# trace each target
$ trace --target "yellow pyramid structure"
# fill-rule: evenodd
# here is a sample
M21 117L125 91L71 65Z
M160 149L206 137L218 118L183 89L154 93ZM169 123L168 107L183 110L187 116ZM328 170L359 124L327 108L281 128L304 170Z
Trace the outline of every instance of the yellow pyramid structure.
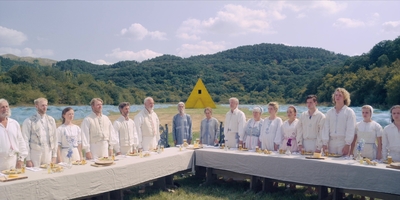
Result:
M188 108L205 108L207 107L216 108L216 106L210 95L207 90L204 84L201 79L202 78L199 78L191 93L186 102L185 107Z

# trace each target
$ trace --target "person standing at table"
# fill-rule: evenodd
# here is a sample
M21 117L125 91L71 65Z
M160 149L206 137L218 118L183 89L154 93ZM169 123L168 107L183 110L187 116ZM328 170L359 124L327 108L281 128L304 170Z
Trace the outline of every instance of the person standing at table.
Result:
M242 111L238 109L239 101L237 98L233 97L229 99L230 107L230 111L227 112L226 115L224 123L224 135L225 145L231 147L236 147L237 143L243 144L244 124L245 126L246 120L245 114Z
M179 102L178 105L178 109L179 113L174 116L172 122L172 132L174 143L175 145L179 145L183 144L183 140L186 139L188 144L190 144L192 139L192 121L190 115L186 114L185 111L185 105L183 102Z
M83 134L84 140L83 148L86 150L86 158L88 159L106 157L112 156L113 152L113 148L118 142L116 138L115 131L109 118L102 114L103 100L99 98L93 98L90 102L92 113L87 116L81 123L81 129Z
M118 107L121 114L121 115L115 122L114 120L113 126L114 128L119 142L118 143L119 145L114 146L115 151L125 155L129 152L134 152L138 146L139 141L138 140L137 130L135 124L133 120L129 118L130 104L129 102L121 102Z
M279 117L277 117L277 113L279 109L279 104L276 102L270 102L268 105L268 109L269 117L268 117L263 120L263 123L260 134L260 140L262 145L262 149L266 149L270 151L278 150L279 146L281 143L280 139L281 139L280 135L281 133L282 119Z
M322 138L324 153L329 149L329 153L341 154L345 156L349 155L352 142L354 138L356 119L354 111L348 107L351 101L349 92L343 88L337 88L332 96L332 100L335 106L329 110L326 115L324 126L322 133Z
M21 129L19 123L15 120L11 118L11 111L9 107L8 101L4 99L0 99L0 170L6 170L18 168L22 167L25 158L28 154L27 146L22 135Z
M152 97L146 97L144 101L145 108L141 111L134 117L134 121L136 126L139 140L139 148L144 148L142 149L146 151L149 150L156 149L157 146L160 139L159 126L159 120L157 114L153 111L154 105L154 101Z
M324 126L325 115L321 112L320 112L316 106L317 104L317 95L307 95L306 102L308 110L303 112L300 117L297 126L297 134L296 138L300 152L303 148L307 152L319 152L322 148L322 142L321 133Z
M386 126L383 131L382 138L382 156L386 159L389 154L391 156L393 161L399 162L400 160L400 109L400 105L395 105L390 109L391 117L391 121L392 123Z
M244 130L243 142L244 147L249 149L250 150L255 150L257 145L259 148L261 145L259 138L263 122L263 118L262 120L261 117L263 110L260 106L255 106L252 113L254 117L250 119L246 122Z
M362 107L362 113L363 121L361 121L356 124L354 140L353 139L351 154L353 155L357 155L357 145L359 140L363 139L365 143L363 148L361 152L361 155L368 158L372 160L376 159L380 160L382 157L382 129L381 125L371 119L373 112L373 108L367 104Z
M200 131L200 142L201 144L210 145L216 145L218 142L218 134L220 130L219 129L219 122L216 118L212 117L212 110L210 107L206 107L208 108L205 108L204 112L206 116L201 122Z
M287 114L288 120L287 120L282 124L281 131L281 140L282 142L279 149L288 150L291 152L297 152L298 150L296 138L297 132L296 128L299 121L296 117L297 113L297 109L294 106L290 105L287 110Z
M26 119L23 123L22 128L22 132L28 151L28 155L26 159L26 167L38 167L42 164L56 163L57 151L57 147L56 124L54 118L46 114L48 106L48 100L44 98L39 98L33 101L37 110L37 113L30 117Z
M72 121L74 118L74 110L70 106L62 110L62 125L57 128L58 152L57 151L59 161L62 162L74 161L78 161L83 160L82 149L82 132L80 127L72 123Z

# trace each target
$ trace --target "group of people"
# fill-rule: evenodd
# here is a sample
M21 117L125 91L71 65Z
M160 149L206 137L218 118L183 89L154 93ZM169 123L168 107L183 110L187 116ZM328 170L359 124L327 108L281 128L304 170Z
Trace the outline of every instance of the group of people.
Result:
M160 142L159 121L158 117L154 110L154 100L148 96L144 101L144 108L132 120L129 116L130 104L122 101L118 106L121 116L112 123L108 117L102 114L103 101L99 98L93 98L90 103L92 111L82 122L80 126L73 124L74 110L69 106L62 111L62 124L57 128L54 118L46 114L48 103L46 98L39 98L34 101L37 113L25 120L21 128L18 122L11 118L11 112L7 100L0 98L0 170L21 167L26 159L26 167L38 167L43 164L80 160L107 157L113 154L124 154L141 149L145 151L155 149ZM383 128L372 119L373 109L369 104L362 107L363 120L357 123L354 111L349 106L351 101L349 92L342 88L337 88L332 95L334 106L325 115L317 109L317 98L314 94L307 96L306 101L308 110L303 112L298 119L296 106L289 106L287 110L287 120L283 122L281 118L277 116L279 106L277 102L269 102L268 107L269 117L262 119L263 108L259 106L253 107L252 118L246 121L246 116L238 107L240 101L236 98L229 98L230 109L226 114L224 122L224 142L226 146L235 147L241 145L246 148L254 150L257 146L270 151L276 151L280 149L293 152L299 151L332 153L346 156L351 155L360 150L356 146L361 139L363 140L362 156L372 159L385 159L389 154L393 159L400 162L400 105L393 106L390 110L392 123ZM172 128L173 141L175 145L192 142L192 119L185 111L185 106L184 102L178 102L178 113L173 117ZM204 110L205 118L201 121L200 132L200 144L215 145L219 142L219 121L213 117L211 107ZM81 155L83 149L86 155Z
M108 117L102 114L103 101L99 98L93 98L90 103L92 111L82 122L80 126L73 124L74 116L74 110L70 107L65 108L62 112L62 124L57 128L56 123L54 118L46 114L48 103L47 99L43 98L39 98L34 101L37 113L23 121L22 129L18 122L10 117L11 113L8 102L4 99L0 99L0 170L19 168L23 165L26 159L26 167L40 167L40 165L59 162L80 161L78 160L106 157L111 156L114 152L118 155L136 151L139 149L148 150L156 148L160 139L159 126L159 120L157 114L153 111L154 105L154 101L150 96L144 99L144 109L137 114L133 121L129 116L130 104L127 102L120 103L118 107L121 114L119 118L112 123ZM86 155L81 154L83 149Z

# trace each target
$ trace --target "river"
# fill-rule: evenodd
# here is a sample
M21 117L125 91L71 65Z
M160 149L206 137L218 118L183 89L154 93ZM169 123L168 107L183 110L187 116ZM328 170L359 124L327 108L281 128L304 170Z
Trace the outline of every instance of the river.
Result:
M27 118L32 115L36 112L36 107L15 107L10 110L12 110L12 114L11 118L15 119L21 124ZM390 114L388 110L383 110L375 109L372 118L377 122L383 127L390 123ZM75 119L81 119L88 115L91 111L91 106L71 106L75 112ZM53 117L57 120L61 120L61 113L64 108L69 106L48 106L47 114ZM111 113L119 113L118 106L108 105L103 105L103 114L108 115ZM351 107L354 111L357 118L357 122L362 120L361 107ZM130 112L135 112L142 109L144 105L130 105ZM168 107L172 106L176 106L176 104L156 104L155 109ZM298 113L298 117L302 111L303 112L307 110L307 106L296 106ZM331 107L322 106L318 106L318 108L322 113L326 113ZM247 109L251 110L254 105L239 105L240 109ZM280 105L279 112L285 112L288 106L289 105ZM229 105L227 104L220 105L228 109ZM265 112L267 110L267 106L262 106Z

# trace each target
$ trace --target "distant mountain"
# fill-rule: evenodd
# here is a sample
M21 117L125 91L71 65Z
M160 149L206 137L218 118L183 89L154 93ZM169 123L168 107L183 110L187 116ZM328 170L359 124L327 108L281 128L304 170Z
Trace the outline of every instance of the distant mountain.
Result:
M3 54L5 55L1 55L1 57L6 58L8 58L12 60L18 61L22 61L27 62L33 64L37 64L43 66L51 66L57 62L56 60L53 60L45 58L41 58L25 57L19 57L12 54Z
M318 48L285 46L281 44L259 44L239 47L210 55L202 55L183 58L171 55L165 55L141 62L131 61L124 61L109 65L97 65L79 60L70 60L57 62L54 67L64 71L69 71L74 74L89 73L99 80L110 81L123 88L138 88L147 96L154 96L158 102L171 102L186 101L198 77L202 78L214 101L224 103L232 96L238 97L242 103L264 103L274 100L284 103L290 103L303 102L305 88L313 77L322 77L324 72L340 68L349 57Z

